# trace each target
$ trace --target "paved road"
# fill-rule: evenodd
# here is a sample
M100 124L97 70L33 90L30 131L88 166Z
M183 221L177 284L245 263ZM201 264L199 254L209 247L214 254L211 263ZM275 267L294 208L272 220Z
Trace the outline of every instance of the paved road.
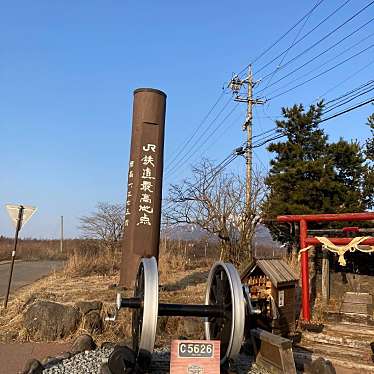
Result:
M27 360L34 358L39 360L39 361L48 356L52 356L53 357L58 355L65 351L69 351L71 348L71 344L67 343L60 343L50 342L48 343L20 343L0 344L0 374L13 374L20 373L25 366Z
M62 267L63 261L41 261L25 262L21 261L15 263L14 268L12 280L11 290L11 294L17 289L21 287L29 284L37 280L53 271L58 269ZM0 299L5 297L8 281L10 267L10 263L4 263L0 265Z

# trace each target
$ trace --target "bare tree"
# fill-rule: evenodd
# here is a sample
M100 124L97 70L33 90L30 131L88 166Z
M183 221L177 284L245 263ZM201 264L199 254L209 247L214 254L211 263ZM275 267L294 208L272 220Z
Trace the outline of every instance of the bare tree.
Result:
M172 185L169 191L168 202L164 213L165 223L170 225L193 224L198 226L218 238L221 249L221 258L239 264L252 258L252 241L256 226L261 217L260 207L266 193L264 179L256 170L253 176L251 209L247 211L245 201L245 183L240 176L230 172L226 173L221 170L217 170L212 162L208 160L204 160L192 169L192 178L184 180L181 185Z
M112 204L104 202L101 202L97 204L95 212L88 216L83 216L79 218L80 222L79 228L84 238L101 240L106 247L113 250L117 247L119 242L122 238L124 226L124 219L125 209L124 204Z

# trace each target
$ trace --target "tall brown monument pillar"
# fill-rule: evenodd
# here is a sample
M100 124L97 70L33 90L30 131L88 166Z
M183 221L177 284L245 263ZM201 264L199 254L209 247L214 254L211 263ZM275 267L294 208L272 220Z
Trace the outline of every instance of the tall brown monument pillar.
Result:
M134 92L132 131L127 193L124 235L122 247L122 259L120 273L120 285L129 288L133 287L140 258L155 256L158 260L159 248L162 190L164 134L166 102L166 93L150 88L138 88Z

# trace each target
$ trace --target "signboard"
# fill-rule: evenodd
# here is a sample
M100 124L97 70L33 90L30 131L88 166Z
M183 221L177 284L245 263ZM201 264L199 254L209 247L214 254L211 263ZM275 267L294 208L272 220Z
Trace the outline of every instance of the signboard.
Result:
M279 307L283 307L284 305L284 290L282 290L278 292L278 305Z
M173 340L171 348L170 368L170 372L174 374L216 374L220 372L220 341L214 340Z
M37 208L32 206L11 204L6 204L6 208L9 216L10 216L12 222L17 229L17 226L20 208L23 207L21 222L19 228L20 229L27 223L35 212L36 212Z
M14 245L12 253L12 259L11 261L9 277L7 290L4 302L4 308L6 309L7 307L9 296L11 284L16 252L19 232L24 224L26 224L35 212L37 208L30 206L10 204L6 204L6 209L12 221L15 226L15 232Z

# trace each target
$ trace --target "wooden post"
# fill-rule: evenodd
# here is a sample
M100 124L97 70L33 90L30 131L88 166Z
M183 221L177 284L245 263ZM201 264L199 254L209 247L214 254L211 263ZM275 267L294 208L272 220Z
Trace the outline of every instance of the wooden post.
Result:
M6 309L7 307L9 296L10 291L13 272L15 259L18 240L18 237L20 229L21 229L23 216L24 208L22 205L20 205L18 213L17 225L16 228L14 241L14 245L12 253L11 265L10 270L7 288L7 290L4 302L4 308Z
M162 189L164 133L166 104L166 93L150 88L141 88L134 91L132 134L131 143L125 218L124 225L124 237L122 241L122 260L120 270L120 285L126 288L133 288L140 258L153 256L158 260L159 250Z
M310 309L309 286L309 268L308 255L308 251L304 251L301 255L301 267L302 289L302 320L310 322ZM305 219L301 219L300 222L299 234L300 236L300 249L306 248L307 228L307 222Z
M328 303L330 295L329 268L329 261L328 250L323 248L322 253L322 298L324 303Z
M60 225L60 251L62 254L63 250L64 235L63 226L63 216L61 216Z

